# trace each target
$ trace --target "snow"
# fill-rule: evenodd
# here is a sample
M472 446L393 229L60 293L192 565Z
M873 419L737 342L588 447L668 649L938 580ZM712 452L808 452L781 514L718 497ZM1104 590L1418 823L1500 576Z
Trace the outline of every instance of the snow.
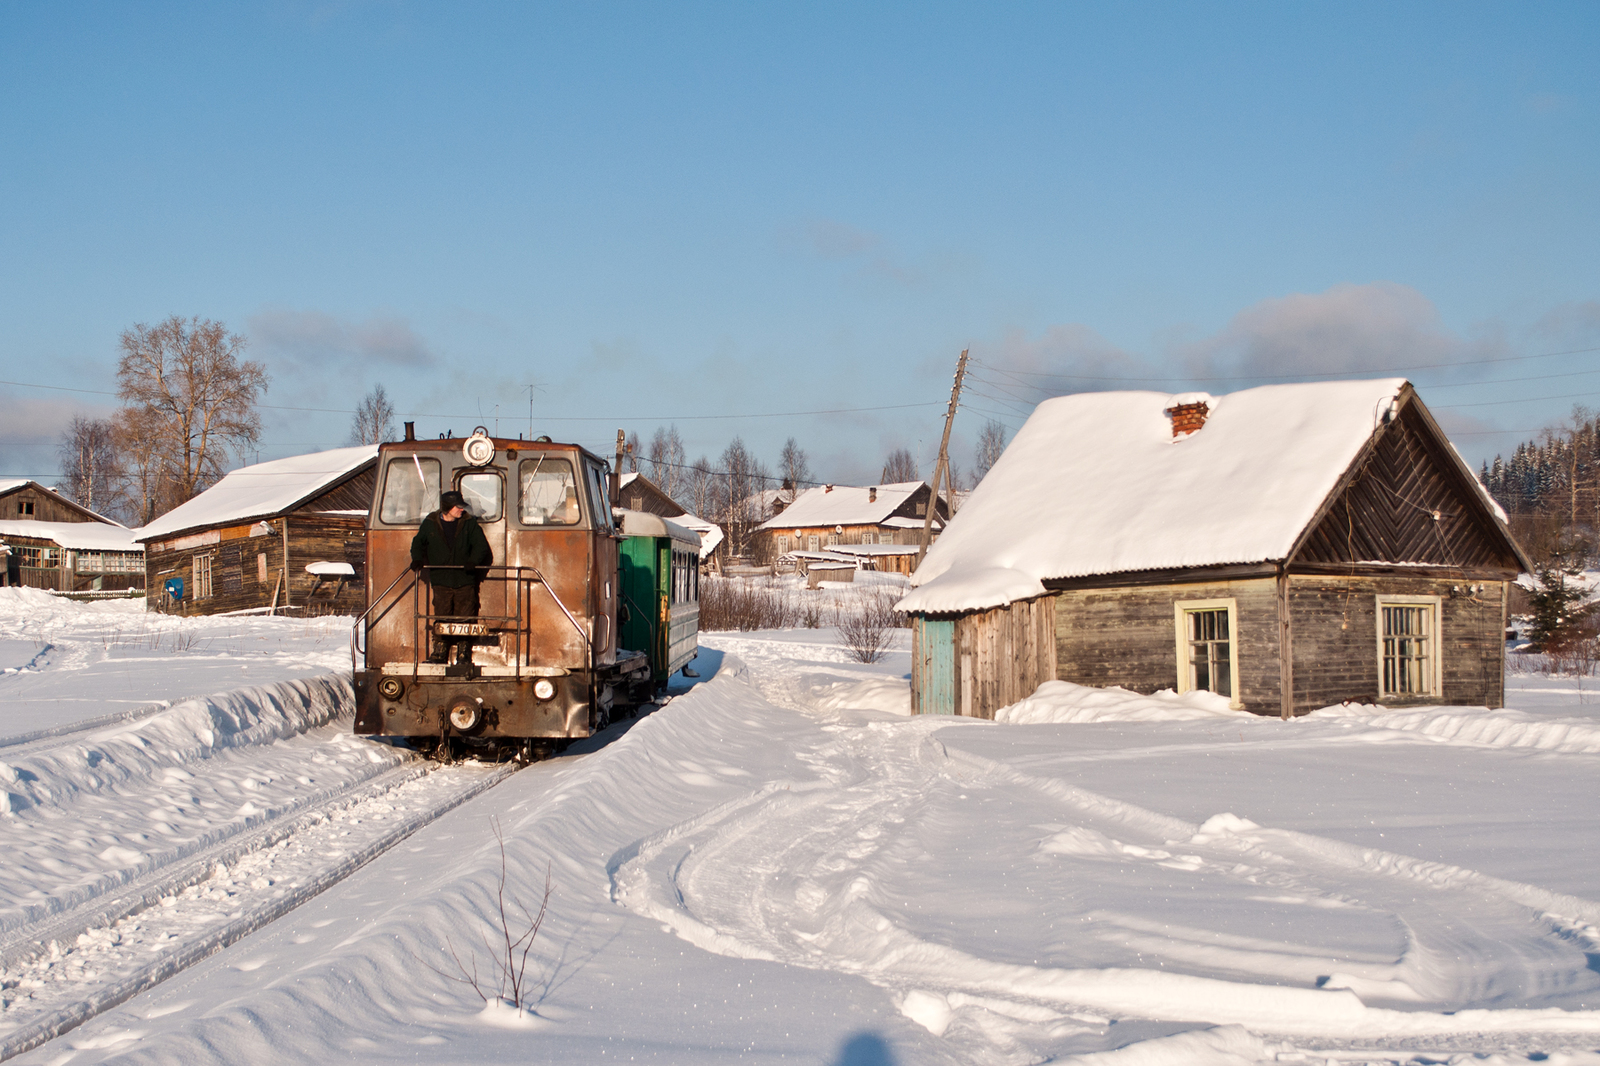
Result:
M355 573L352 564L326 561L311 562L304 567L306 572L319 577L354 577Z
M1398 397L1403 379L1264 386L1217 398L1202 430L1174 439L1166 411L1178 397L1156 392L1112 392L1065 396L1042 402L934 545L912 579L917 588L901 607L907 611L974 610L1001 605L1007 589L976 585L965 598L937 593L934 587L978 568L1008 568L1040 580L1142 570L1253 563L1284 558Z
M376 458L377 445L365 445L318 452L242 467L225 475L216 485L136 531L140 540L148 541L188 530L223 524L236 524L286 511Z
M0 539L10 536L18 536L49 539L62 547L74 550L134 552L143 552L143 546L135 541L133 531L119 525L96 522L54 522L27 520L0 520Z
M995 566L989 567L975 566L950 572L941 580L913 591L896 606L898 610L923 613L958 612L971 609L975 606L994 607L1044 594L1045 590L1038 577L1014 568ZM931 548L923 566L933 556Z
M757 528L774 530L837 525L868 525L885 524L890 515L925 484L920 481L875 486L876 498L873 499L874 488L837 485L814 487L798 494L790 505ZM922 522L918 520L914 523L920 527Z
M0 788L20 799L0 820L0 843L15 860L0 871L0 1052L77 1010L84 1023L18 1056L26 1063L369 1061L972 1063L1192 1064L1600 1062L1600 821L1592 816L1600 746L1600 687L1593 678L1513 674L1506 709L1334 707L1288 722L1236 712L1201 697L1048 684L992 722L909 714L907 631L896 630L884 662L855 664L834 628L703 636L698 683L675 677L667 706L508 777L475 765L428 772L394 748L349 735L348 683L340 677L252 679L248 688L0 750ZM522 1002L508 1005L490 965L503 863L514 916L536 909L548 869L551 907L530 955ZM7 664L26 653L37 621L78 637L101 631L105 606L23 597L0 622ZM68 694L81 681L46 657L35 673ZM201 619L195 632L222 644L237 620ZM87 909L108 916L98 924L59 924ZM459 979L476 968L485 996Z

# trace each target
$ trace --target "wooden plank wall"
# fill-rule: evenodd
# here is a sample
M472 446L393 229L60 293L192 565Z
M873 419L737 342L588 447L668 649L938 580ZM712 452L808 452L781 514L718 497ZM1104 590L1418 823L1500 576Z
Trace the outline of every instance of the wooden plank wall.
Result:
M169 610L163 587L168 577L181 577L185 583L185 599L176 613L209 615L271 606L275 588L279 608L288 603L295 614L356 614L365 608L364 572L366 520L362 516L309 513L271 518L274 535L249 537L253 523L218 530L219 542L177 550L157 551L153 542L146 556L148 603L152 610ZM306 564L320 560L349 563L357 573L334 598L335 584L327 584L315 598L310 597L318 579L304 570ZM193 558L205 555L212 556L212 596L204 600L194 600ZM287 596L282 579L285 574L283 525L287 522L289 549Z
M84 522L97 520L87 516L84 512L63 503L57 498L30 485L24 485L0 497L0 519L14 521ZM21 503L33 504L31 514L22 514Z
M1294 701L1297 714L1344 701L1377 703L1379 686L1377 595L1439 596L1444 691L1439 699L1421 701L1494 707L1503 705L1504 644L1500 582L1478 582L1482 589L1474 596L1464 580L1364 576L1348 577L1291 575L1290 606L1294 637Z
M1031 695L1043 681L1054 679L1056 671L1055 611L1054 598L1046 596L958 617L955 628L956 713L993 720L996 711Z
M1260 714L1279 715L1281 677L1275 579L1266 579L1062 591L1056 598L1056 678L1074 683L1098 687L1119 686L1145 694L1178 686L1174 604L1178 601L1234 598L1238 607L1235 672L1244 709Z

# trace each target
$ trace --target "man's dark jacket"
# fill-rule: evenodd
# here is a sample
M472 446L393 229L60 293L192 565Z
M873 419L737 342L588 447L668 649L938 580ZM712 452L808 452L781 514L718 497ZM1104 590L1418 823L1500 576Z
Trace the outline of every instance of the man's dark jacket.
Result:
M492 562L492 552L477 518L467 513L459 519L453 543L444 535L441 512L435 511L423 519L411 545L411 556L414 567L423 565L469 568L427 571L431 584L440 587L459 588L474 584L483 577L478 569Z

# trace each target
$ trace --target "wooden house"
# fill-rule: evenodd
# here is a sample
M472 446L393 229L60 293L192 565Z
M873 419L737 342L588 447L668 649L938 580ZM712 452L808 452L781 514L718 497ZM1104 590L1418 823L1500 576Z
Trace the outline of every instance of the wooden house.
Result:
M623 473L618 479L617 508L643 512L666 518L699 534L701 539L700 558L703 563L725 539L721 528L714 523L689 513L651 480L638 472Z
M1335 703L1502 705L1507 586L1531 564L1507 529L1504 515L1454 449L1407 381L1385 380L1269 386L1221 396L1108 393L1067 396L1040 405L925 559L901 608L913 614L913 707L923 713L956 713L988 718L1050 679L1143 692L1210 690L1244 711L1288 717Z
M826 551L837 545L920 545L932 489L923 481L863 487L832 485L816 486L797 495L792 502L757 527L755 556L772 561L793 551ZM908 573L914 555L888 553L883 556L882 567ZM942 496L937 503L931 531L937 537L950 513Z
M209 489L135 532L145 547L149 609L182 614L214 614L254 610L303 614L357 614L365 608L364 572L367 519L374 493L376 446L358 446L276 460L234 470Z
M63 592L125 591L144 588L143 550L129 529L30 479L0 480L0 585L24 586Z

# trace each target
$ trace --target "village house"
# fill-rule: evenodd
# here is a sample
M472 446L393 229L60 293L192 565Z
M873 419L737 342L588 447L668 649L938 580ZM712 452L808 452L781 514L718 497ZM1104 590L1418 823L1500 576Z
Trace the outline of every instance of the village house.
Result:
M152 610L184 614L216 614L250 610L356 614L365 608L364 570L367 521L374 490L377 447L365 445L276 460L235 469L207 490L135 532L145 546L148 604Z
M21 479L0 481L0 585L24 586L63 592L129 591L144 588L143 551L131 530L76 503L35 481Z
M704 564L725 538L722 529L714 523L689 513L650 479L635 471L619 475L616 507L643 512L666 518L699 534L701 539L700 560Z
M931 488L923 481L863 487L823 485L806 490L756 528L754 556L769 562L795 551L833 551L835 546L883 546L886 550L863 553L875 568L910 573L921 543ZM937 537L950 513L942 496L937 502L931 531Z
M956 713L988 718L1050 679L1142 692L1209 690L1243 711L1289 717L1335 703L1502 705L1507 586L1531 564L1507 529L1504 515L1462 460L1408 382L1397 379L1267 386L1218 397L1131 392L1072 395L1042 402L924 560L901 607L913 615L913 707L921 713Z

